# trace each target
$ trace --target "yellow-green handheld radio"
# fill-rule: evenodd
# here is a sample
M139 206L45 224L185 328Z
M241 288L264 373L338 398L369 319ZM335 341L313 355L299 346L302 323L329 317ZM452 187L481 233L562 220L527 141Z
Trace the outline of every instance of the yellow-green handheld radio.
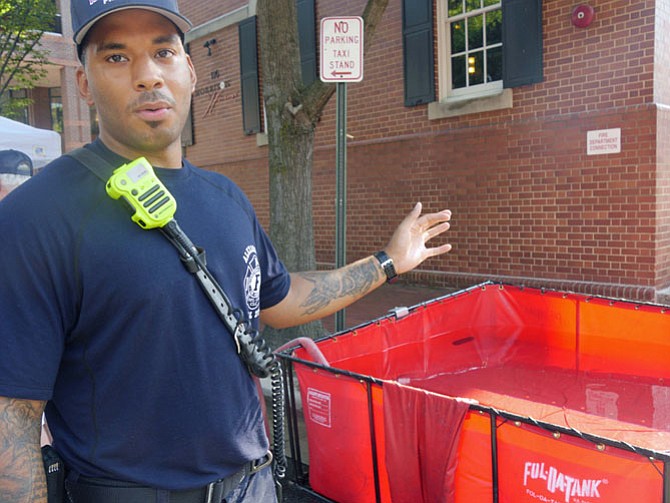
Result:
M176 201L155 174L151 165L145 158L141 157L114 170L113 174L106 183L106 190L110 197L117 199L122 198L133 210L132 220L145 229L150 229L164 226L173 219L177 206Z

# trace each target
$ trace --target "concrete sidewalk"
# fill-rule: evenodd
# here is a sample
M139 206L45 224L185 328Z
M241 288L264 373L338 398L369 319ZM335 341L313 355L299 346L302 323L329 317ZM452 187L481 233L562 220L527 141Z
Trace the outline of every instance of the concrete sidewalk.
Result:
M440 289L398 283L390 285L384 285L349 307L345 311L345 329L376 319L388 313L388 311L396 307L409 307L453 292L455 290L444 288ZM323 320L324 327L330 332L335 332L335 316Z

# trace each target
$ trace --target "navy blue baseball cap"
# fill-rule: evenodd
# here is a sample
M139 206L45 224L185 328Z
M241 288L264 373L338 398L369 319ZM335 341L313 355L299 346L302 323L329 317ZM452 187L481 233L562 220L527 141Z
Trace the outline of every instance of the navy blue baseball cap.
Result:
M4 173L9 174L15 174L31 176L33 172L33 164L31 158L26 154L20 151L12 149L0 150L0 174Z
M71 12L74 42L79 46L88 32L96 22L108 14L125 9L143 9L153 11L164 16L175 24L182 34L187 32L192 26L191 22L178 11L177 0L71 0Z

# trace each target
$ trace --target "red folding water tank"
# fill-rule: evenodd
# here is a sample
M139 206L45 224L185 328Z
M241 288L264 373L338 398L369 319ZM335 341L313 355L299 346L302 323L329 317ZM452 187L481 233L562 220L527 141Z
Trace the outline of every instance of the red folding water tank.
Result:
M316 343L331 367L310 365L313 360L304 349L295 349L293 365L298 378L309 447L309 485L318 493L337 502L470 502L662 503L670 445L670 317L666 307L505 285L485 284L411 308L408 315L399 319L391 315Z

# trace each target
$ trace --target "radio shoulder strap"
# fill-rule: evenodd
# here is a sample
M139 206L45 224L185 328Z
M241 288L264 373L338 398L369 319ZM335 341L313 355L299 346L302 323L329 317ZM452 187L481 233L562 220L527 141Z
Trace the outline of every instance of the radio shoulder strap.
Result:
M83 147L77 148L65 154L75 159L85 166L106 184L115 169L109 162L102 157L91 150Z

